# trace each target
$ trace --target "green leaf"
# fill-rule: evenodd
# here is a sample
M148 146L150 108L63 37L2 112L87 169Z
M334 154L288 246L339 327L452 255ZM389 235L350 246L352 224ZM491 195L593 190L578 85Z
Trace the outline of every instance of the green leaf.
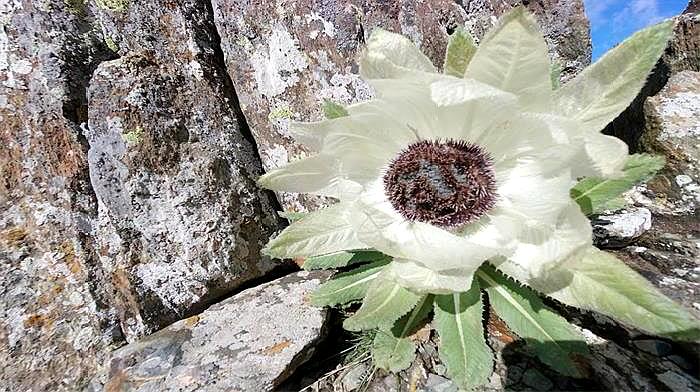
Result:
M555 103L562 115L577 119L583 123L587 130L600 131L623 111L627 108L643 86L650 72L662 54L673 31L673 21L670 20L642 30L608 52L594 64L588 67L573 79L555 92Z
M362 305L356 313L344 321L343 326L346 330L355 331L376 328L389 328L398 319L409 312L420 301L420 296L404 288L400 285L384 276L380 276L371 283L364 298Z
M563 69L560 63L556 62L555 62L551 64L550 77L552 85L552 90L556 90L560 88L561 86L561 82L560 82Z
M493 367L493 354L485 340L482 320L483 306L478 281L474 278L471 288L467 292L436 296L434 321L439 337L439 356L446 366L448 376L459 386L466 389L485 384L492 373Z
M650 178L665 165L665 161L663 157L644 154L636 154L629 156L623 169L622 177L611 179L606 179L593 177L585 178L575 185L571 190L571 196L579 205L583 213L587 215L603 212L610 203L615 203L617 198L624 192L632 188L633 186Z
M450 37L448 42L445 60L443 68L445 74L446 74L462 78L464 75L468 65L477 50L477 47L473 38L463 27L458 27Z
M661 293L649 282L613 255L592 247L579 257L570 259L544 276L528 282L532 287L567 305L598 312L648 333L683 340L700 340L700 321L679 305Z
M324 114L327 119L333 119L350 115L345 108L339 104L325 98L323 105L323 110Z
M534 18L524 7L520 6L502 16L498 25L489 31L480 43L478 48L467 68L464 77L488 84L499 89L516 95L524 109L536 111L550 110L552 90L551 86L549 57L547 45Z
M356 251L342 251L320 256L308 257L303 264L303 269L307 270L328 269L340 268L355 264L378 261L381 260L391 260L390 256L385 255L381 252L365 250L358 250Z
M331 280L321 285L316 291L311 294L311 303L316 306L331 306L339 304L343 304L363 298L367 292L369 286L380 274L389 261L384 260L365 265L348 272L339 274Z
M365 244L361 243L356 237L355 231L348 221L350 211L347 204L341 202L309 214L287 227L277 236L268 242L267 246L263 249L263 253L275 258L309 257L346 250L367 248Z
M278 215L283 218L287 219L289 222L293 222L297 221L301 219L309 214L308 212L294 212L278 211Z
M568 321L544 305L536 293L505 278L492 267L484 265L476 273L488 293L489 302L496 312L516 334L525 340L527 345L533 349L537 357L544 363L566 376L583 377L573 358L575 354L587 354L588 350L584 338L572 328Z
M372 352L372 356L375 364L379 367L387 371L396 372L408 368L411 364L415 356L416 345L412 342L409 336L417 330L421 323L428 315L432 309L433 299L432 295L425 295L419 301L413 311L400 319L394 325L390 331L382 330L378 330L373 343Z

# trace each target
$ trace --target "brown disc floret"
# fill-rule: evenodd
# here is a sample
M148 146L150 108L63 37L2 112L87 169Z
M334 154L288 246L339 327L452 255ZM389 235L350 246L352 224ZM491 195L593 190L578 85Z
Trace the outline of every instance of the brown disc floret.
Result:
M483 148L477 145L463 141L435 141L423 140L410 145L400 153L390 164L383 178L385 193L394 208L409 220L424 222L444 227L453 227L472 222L480 217L494 206L496 199L496 183L491 158Z

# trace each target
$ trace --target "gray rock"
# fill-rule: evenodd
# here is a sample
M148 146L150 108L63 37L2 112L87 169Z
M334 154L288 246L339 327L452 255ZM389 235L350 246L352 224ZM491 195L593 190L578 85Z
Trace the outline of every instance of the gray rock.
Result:
M254 149L238 120L239 112L230 80L226 75L210 8L203 2L138 2L139 18L158 21L151 25L139 22L124 1L26 0L1 3L0 10L0 137L0 266L4 272L0 278L0 369L0 390L80 390L103 362L107 352L124 342L123 326L130 338L161 327L184 315L191 314L249 278L260 276L271 264L259 258L259 247L278 223L267 195L260 192L253 183L262 170ZM111 21L131 15L133 23L118 25L133 41L177 43L178 51L163 47L132 47L113 32L118 30ZM105 149L99 152L124 171L114 172L95 164L88 165L88 137ZM118 57L138 50L138 54L99 67L115 80L95 77L96 85L88 86L98 64ZM127 77L142 88L131 95L119 95ZM150 77L148 81L130 72L141 69ZM149 64L140 68L130 61L138 58ZM119 124L127 126L124 137L116 133ZM157 274L143 274L152 267L162 268ZM88 87L93 101L88 111ZM96 128L87 129L88 116Z
M601 247L621 247L627 245L650 229L652 224L652 214L648 209L632 207L621 211L617 211L611 214L599 215L592 221L595 243Z
M626 141L634 150L638 145L646 127L645 108L646 99L659 93L664 87L672 76L683 71L691 71L700 72L700 9L692 3L683 13L675 18L674 34L661 58L653 71L649 76L645 85L628 108L606 127L605 133L617 136Z
M443 0L418 2L401 0L356 2L346 0L316 1L296 1L276 8L265 2L243 2L232 0L214 0L214 10L229 73L237 89L242 108L257 142L264 168L268 170L311 153L290 139L288 129L290 120L320 120L322 100L329 99L346 105L372 97L372 91L357 75L356 57L363 47L364 42L374 28L379 27L404 34L416 42L436 65L441 66L449 33L459 26L466 26L479 38L498 16L512 7L514 2L503 0L484 0L465 2ZM543 24L553 57L564 66L566 75L576 72L590 62L590 38L581 0L550 0L543 2L526 2ZM300 211L324 204L325 200L304 195L281 193L279 197L285 210Z
M425 383L425 392L458 392L458 387L452 381L443 377L433 374L429 374Z
M636 340L632 343L639 349L659 357L669 355L672 351L672 346L667 342L659 340L651 339L643 339L641 340Z
M538 391L545 391L550 390L554 386L551 380L550 380L536 369L527 369L523 374L522 378L522 382L526 385Z
M92 184L99 203L97 241L101 250L100 259L116 288L114 302L127 340L132 341L195 312L248 280L260 277L273 267L273 263L259 253L273 232L279 228L279 222L268 194L260 190L254 182L261 172L260 163L237 118L237 109L223 65L213 47L217 40L211 11L201 2L150 1L130 4L128 8L117 12L100 9L102 23L124 57L100 65L92 79L89 90L89 117L86 135L90 148L88 156Z
M668 169L666 173L669 177L671 190L679 194L680 201L685 202L691 210L700 203L700 72L684 71L674 75L660 93L647 99L645 104L646 128L641 140L641 147L646 151L665 155L668 159Z
M200 314L178 322L137 342L129 344L113 353L104 385L97 378L90 389L114 391L269 391L281 382L298 366L311 356L316 342L323 337L327 310L310 306L308 296L328 275L323 272L300 272L242 292L211 307Z
M361 387L366 377L369 370L369 365L366 363L360 363L359 365L353 366L347 371L342 374L340 382L344 391L354 391Z
M0 389L11 391L54 391L75 390L85 383L103 360L103 353L122 338L116 315L107 303L110 296L107 280L97 261L99 251L92 236L92 220L96 214L96 204L89 180L85 143L80 127L87 113L85 91L92 71L98 63L113 56L104 44L100 31L89 12L68 7L63 0L3 1L0 9L0 145L0 311Z

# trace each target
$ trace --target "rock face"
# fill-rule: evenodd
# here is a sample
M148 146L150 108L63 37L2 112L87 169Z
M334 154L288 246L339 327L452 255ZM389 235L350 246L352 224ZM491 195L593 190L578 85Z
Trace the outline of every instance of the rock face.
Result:
M89 179L85 142L79 124L86 119L86 100L84 89L97 63L113 56L103 42L98 28L92 26L85 13L67 9L63 0L2 2L0 9L0 167L0 332L0 384L4 390L66 390L85 382L101 362L101 354L121 336L116 315L109 306L106 279L98 265L98 252L92 233L92 224L97 208Z
M700 250L697 245L700 241L700 163L700 72L684 71L672 76L668 83L658 95L648 98L645 105L646 128L641 140L641 148L646 152L664 155L668 163L660 174L646 185L637 187L627 194L628 199L637 206L649 209L653 217L652 229L637 241L637 246L622 250L621 255L648 278L657 283L665 293L700 314L700 289L698 269Z
M111 391L270 391L313 353L313 345L323 337L326 310L314 307L308 303L307 296L327 277L326 273L300 272L242 292L210 308L198 315L178 322L140 341L126 346L114 352L104 386L96 379L91 389Z
M617 136L626 141L633 151L638 148L640 138L646 129L644 107L646 99L659 93L672 75L685 70L690 71L700 72L700 8L694 0L683 13L675 18L676 24L673 35L664 54L649 77L646 84L629 107L607 126L604 133Z
M458 26L466 26L479 39L497 16L511 8L514 2L502 0L484 0L461 3L447 0L417 2L401 0L383 1L298 1L275 7L264 1L243 2L231 0L213 0L217 28L220 33L228 71L236 87L242 108L257 142L264 167L268 170L310 153L306 149L291 140L288 133L289 120L308 121L321 118L320 106L325 98L344 104L365 100L372 96L372 92L358 76L355 59L372 30L378 27L404 34L417 43L436 65L441 67L449 34ZM549 0L542 2L526 2L544 27L553 58L563 65L566 77L583 68L590 60L590 40L587 20L580 0ZM324 200L296 194L279 194L284 209L295 211L318 207Z
M4 273L0 277L0 383L3 390L79 390L92 376L109 350L129 339L155 330L196 311L250 279L260 277L272 264L260 257L259 250L279 224L270 198L253 184L262 167L241 123L233 89L225 71L210 8L203 2L156 1L129 11L128 1L4 1L0 7L0 142L0 265ZM131 43L114 32L128 32ZM154 29L147 21L160 23L161 30Z
M641 146L644 151L661 154L667 157L668 163L668 174L676 174L672 181L682 193L684 189L690 202L694 201L692 196L692 189L700 187L700 130L700 72L684 71L671 77L668 83L660 93L655 96L648 98L645 104L646 128L641 140ZM690 176L689 180L679 176ZM696 191L695 195L700 197Z
M123 330L128 340L148 334L190 314L248 280L259 277L274 266L259 252L278 225L271 199L254 184L261 172L260 163L250 143L241 132L236 117L235 98L214 46L217 41L210 10L201 1L179 2L177 6L158 1L132 4L124 11L99 10L102 23L123 57L100 65L91 81L89 92L89 118L87 132L91 178L99 204L98 223L98 242L104 267L113 278L116 288L115 305L119 312Z

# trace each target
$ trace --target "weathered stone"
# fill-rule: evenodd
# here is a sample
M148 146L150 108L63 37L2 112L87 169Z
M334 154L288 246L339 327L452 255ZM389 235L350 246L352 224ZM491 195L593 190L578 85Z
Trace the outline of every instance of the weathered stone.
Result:
M656 95L666 84L671 76L682 71L691 71L700 72L700 12L697 7L690 4L684 13L675 18L676 25L674 29L674 34L661 58L642 89L629 107L607 126L604 133L617 136L626 142L634 152L638 147L639 141L646 129L645 102L648 97Z
M317 341L323 336L327 310L309 305L308 296L327 277L326 273L299 272L260 286L246 290L209 308L200 314L178 322L137 342L128 345L114 352L106 379L96 379L92 385L92 390L124 391L269 391L281 382L298 366L309 358Z
M651 228L652 222L652 214L648 209L631 207L627 209L608 214L596 216L592 221L594 237L594 241L597 246L606 248L613 247L622 247L628 245Z
M320 119L322 100L328 99L344 104L367 100L373 93L357 74L356 58L369 34L378 27L404 34L418 44L437 67L442 65L448 36L457 26L467 26L478 38L495 22L495 18L512 7L514 2L503 0L489 0L471 1L463 4L449 0L427 1L393 0L381 2L340 0L324 1L310 0L287 3L283 6L272 6L269 2L259 1L243 2L231 0L214 0L213 6L229 73L235 84L243 110L257 142L264 168L268 170L308 154L308 150L290 140L288 129L290 120L310 121ZM579 70L590 61L590 38L581 0L549 0L542 2L524 2L538 17L543 25L553 57L563 65L567 76ZM284 208L288 210L314 209L325 201L305 195L281 193L279 197Z
M700 146L700 72L684 71L673 75L668 83L660 93L647 99L645 104L646 128L641 140L641 147L644 151L661 154L667 157L667 169L665 173L669 176L670 184L676 193L682 194L681 198L687 200L689 207L700 203Z
M101 10L101 21L124 57L100 65L91 82L89 92L89 119L87 132L91 178L99 204L99 229L97 236L102 262L117 288L114 303L119 312L122 328L128 340L148 334L197 311L248 280L260 277L274 266L269 259L260 255L260 251L279 224L271 200L254 183L262 170L251 143L242 134L230 83L214 48L217 40L211 12L203 1L151 1L130 4L124 11Z
M0 389L10 391L49 391L78 390L101 362L102 353L121 337L116 316L106 303L109 297L91 234L93 229L91 222L96 213L96 204L89 180L85 146L80 124L86 117L85 87L96 64L114 55L103 44L99 28L93 25L93 18L86 10L70 8L63 0L21 1L2 1L0 8L0 155L0 314Z

